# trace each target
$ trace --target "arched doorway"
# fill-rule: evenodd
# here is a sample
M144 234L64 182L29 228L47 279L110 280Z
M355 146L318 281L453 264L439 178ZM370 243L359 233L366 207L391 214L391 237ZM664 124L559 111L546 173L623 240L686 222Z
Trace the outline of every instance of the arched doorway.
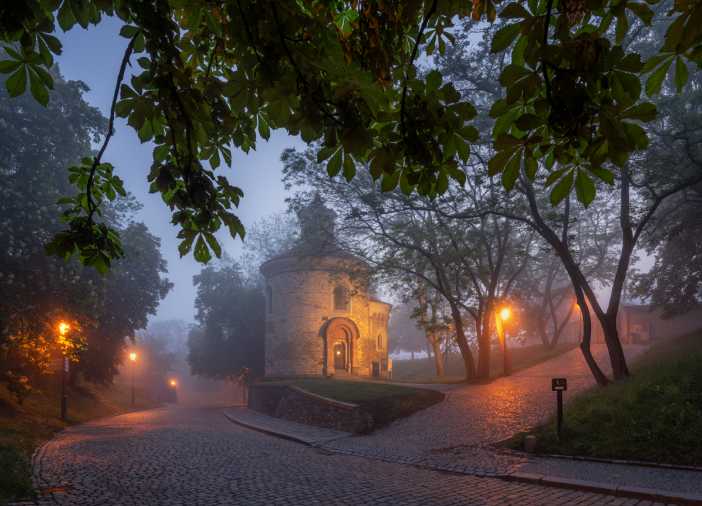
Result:
M358 330L354 322L348 318L338 317L328 321L323 331L322 335L324 339L324 374L352 373L354 365L354 347L359 335Z
M341 370L347 370L346 351L346 343L342 342L335 342L333 351L334 357L334 368L336 371Z

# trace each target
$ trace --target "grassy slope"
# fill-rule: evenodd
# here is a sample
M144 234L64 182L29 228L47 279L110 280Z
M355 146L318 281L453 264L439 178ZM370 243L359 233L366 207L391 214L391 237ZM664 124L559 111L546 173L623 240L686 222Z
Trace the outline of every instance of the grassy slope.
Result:
M381 427L399 418L404 417L441 401L445 396L441 393L436 391L395 385L379 382L349 381L319 378L321 379L302 379L286 381L285 383L297 386L313 393L341 401L358 404L373 416L376 428Z
M33 394L20 406L4 387L0 384L0 470L0 505L11 498L26 497L32 493L29 461L34 450L56 432L69 425L124 412L132 409L130 403L130 388L125 385L116 385L111 388L99 387L90 385L69 390L68 411L68 423L62 422L59 417L60 398L58 389L55 384L49 383L38 392ZM142 409L154 405L137 389L135 409Z
M393 381L424 383L457 383L464 380L464 369L461 356L457 353L450 353L445 376L441 378L436 377L433 357L413 360L399 360L393 361ZM561 343L552 349L547 349L540 345L536 345L519 348L511 349L512 367L514 371L527 368L561 354L576 347L576 343ZM491 359L491 374L494 378L502 373L502 354L500 350L494 350Z
M633 376L627 381L583 394L566 405L564 437L562 443L557 440L553 421L532 431L537 437L538 452L589 456L604 458L618 458L666 463L702 466L702 331L655 345L633 366ZM524 434L518 434L507 443L516 449L522 446Z

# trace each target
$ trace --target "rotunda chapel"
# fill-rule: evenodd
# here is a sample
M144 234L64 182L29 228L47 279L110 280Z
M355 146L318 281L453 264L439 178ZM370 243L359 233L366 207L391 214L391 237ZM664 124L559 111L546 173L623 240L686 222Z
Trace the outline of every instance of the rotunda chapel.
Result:
M267 261L260 268L266 283L265 372L266 377L313 376L342 376L388 377L388 322L391 305L369 296L368 289L369 266L362 260L341 250L338 246L334 231L335 213L327 207L317 194L314 199L298 213L301 229L301 235L298 244L290 250Z

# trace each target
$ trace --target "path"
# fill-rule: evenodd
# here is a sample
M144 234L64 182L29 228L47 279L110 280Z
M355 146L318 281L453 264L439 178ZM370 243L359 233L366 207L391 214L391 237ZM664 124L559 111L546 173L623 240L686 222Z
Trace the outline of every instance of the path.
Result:
M37 478L45 491L54 490L41 500L42 505L165 505L170 506L267 505L350 505L363 504L386 505L451 505L622 504L622 499L591 493L430 471L408 466L355 457L337 455L242 428L226 420L218 409L175 407L175 406L119 416L71 428L61 433L44 447L35 460Z

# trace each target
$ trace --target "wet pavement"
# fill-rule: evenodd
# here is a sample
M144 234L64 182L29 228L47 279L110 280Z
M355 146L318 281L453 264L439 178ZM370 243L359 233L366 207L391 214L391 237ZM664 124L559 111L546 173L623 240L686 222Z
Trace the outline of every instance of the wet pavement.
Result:
M84 505L147 505L392 504L414 505L493 504L653 504L649 502L499 479L494 475L527 470L544 460L495 451L491 444L535 424L551 414L555 406L550 386L551 376L566 376L569 380L569 395L592 386L591 378L577 351L489 384L451 387L445 401L367 436L343 437L305 445L259 433L230 422L220 408L169 407L123 415L71 428L45 445L35 458L35 480L44 493L39 504ZM587 480L568 462L559 466ZM631 358L643 349L633 348L626 351ZM604 350L595 350L600 359Z
M613 504L652 504L646 501L624 501L620 498L592 493L420 469L413 466L336 454L263 434L240 427L227 420L218 409L178 407L174 406L114 417L68 429L44 446L35 459L36 480L46 493L38 503L44 505L204 505L352 505L363 504L386 505L460 505Z

